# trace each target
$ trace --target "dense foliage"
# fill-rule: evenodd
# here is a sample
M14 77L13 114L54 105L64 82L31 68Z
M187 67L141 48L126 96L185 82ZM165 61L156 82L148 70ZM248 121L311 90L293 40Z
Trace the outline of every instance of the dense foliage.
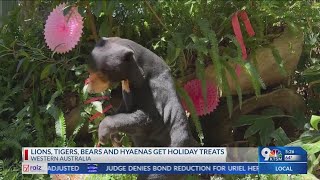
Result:
M213 63L216 74L216 82L225 97L221 98L226 101L228 113L232 114L234 101L242 102L243 97L236 73L227 61L240 65L250 76L255 95L259 96L262 89L273 91L267 88L255 67L256 61L243 61L240 47L234 36L231 24L231 15L238 10L246 10L256 35L251 37L243 33L249 55L255 53L256 49L267 46L287 28L293 33L303 32L305 42L297 70L290 85L285 85L298 91L304 98L307 108L307 112L297 112L297 116L289 116L283 110L272 107L265 108L257 115L242 116L234 125L236 127L247 126L244 139L253 139L253 145L300 145L308 151L310 158L309 172L319 176L320 146L319 115L320 101L320 64L319 37L320 3L316 1L292 1L216 0L192 0L184 1L172 0L146 1L68 1L68 3L78 5L85 22L84 32L80 42L71 52L61 55L51 52L46 46L43 33L45 21L52 9L63 1L53 1L40 0L36 1L21 1L2 22L0 38L0 150L0 168L2 173L0 179L22 178L20 166L21 147L28 146L93 146L96 141L96 127L99 120L94 123L86 123L91 114L102 108L102 104L83 105L83 101L89 97L83 91L84 81L88 75L86 71L86 58L98 37L107 36L118 36L135 41L150 49L163 58L170 67L173 75L177 80L177 90L186 101L191 109L191 115L200 138L207 138L202 136L201 118L197 117L190 99L181 87L184 78L192 75L202 80L202 88L206 90L204 68ZM80 106L80 119L75 128L68 136L66 125L67 113ZM276 118L290 118L294 125L294 136L288 136L283 127L275 127ZM81 141L75 138L83 126L88 126L90 132L87 136L88 141ZM231 76L237 90L236 99L231 95L227 81L227 73ZM283 72L282 57L278 57L278 49L272 49L279 69ZM131 145L127 138L124 146ZM34 178L29 175L23 178Z

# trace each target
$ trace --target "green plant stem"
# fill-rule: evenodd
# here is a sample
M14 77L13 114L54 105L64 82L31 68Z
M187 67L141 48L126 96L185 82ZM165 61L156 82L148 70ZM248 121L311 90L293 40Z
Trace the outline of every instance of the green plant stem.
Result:
M147 0L144 0L144 1L146 4L148 8L156 18L163 27L168 31L170 30L166 27L166 26L161 19L154 10L150 4Z
M94 22L94 20L93 15L92 15L89 1L85 1L87 2L86 5L86 13L88 17L88 19L90 26L91 31L93 36L96 42L97 41L98 41L99 38L97 33L96 26Z

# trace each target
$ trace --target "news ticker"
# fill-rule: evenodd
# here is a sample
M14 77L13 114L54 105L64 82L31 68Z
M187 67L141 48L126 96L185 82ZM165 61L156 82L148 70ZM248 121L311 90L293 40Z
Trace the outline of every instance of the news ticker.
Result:
M300 147L270 147L248 148L203 147L194 148L175 148L171 147L167 148L160 147L148 148L99 148L95 147L89 148L73 148L71 147L51 148L26 147L22 149L22 173L25 174L307 174L307 153Z

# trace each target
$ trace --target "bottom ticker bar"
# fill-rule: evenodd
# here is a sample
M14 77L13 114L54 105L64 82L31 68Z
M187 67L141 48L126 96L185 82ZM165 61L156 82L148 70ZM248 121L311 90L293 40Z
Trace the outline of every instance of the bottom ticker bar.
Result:
M115 174L258 174L259 169L258 167L258 163L176 163L172 164L162 163L105 163L90 164L80 163L75 164L59 163L48 163L48 173L51 174Z
M25 174L307 174L307 163L47 163L23 163L22 173Z

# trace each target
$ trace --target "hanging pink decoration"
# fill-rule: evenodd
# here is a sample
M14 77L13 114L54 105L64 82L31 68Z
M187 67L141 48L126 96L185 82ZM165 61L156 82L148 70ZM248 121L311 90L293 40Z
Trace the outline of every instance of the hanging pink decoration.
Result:
M46 42L50 49L58 53L65 53L69 51L74 48L79 41L82 33L83 25L83 19L79 13L77 7L71 7L68 13L64 16L64 11L66 7L66 3L62 3L53 10L48 17L45 26L44 33Z
M204 98L203 98L201 86L201 82L199 79L195 79L188 82L184 85L184 89L186 90L192 101L195 107L198 116L200 116L208 114L214 111L218 105L219 101L219 96L218 89L213 83L207 82L206 86L207 88L207 105L206 107L205 100ZM182 104L185 110L187 110L186 102L182 101Z

